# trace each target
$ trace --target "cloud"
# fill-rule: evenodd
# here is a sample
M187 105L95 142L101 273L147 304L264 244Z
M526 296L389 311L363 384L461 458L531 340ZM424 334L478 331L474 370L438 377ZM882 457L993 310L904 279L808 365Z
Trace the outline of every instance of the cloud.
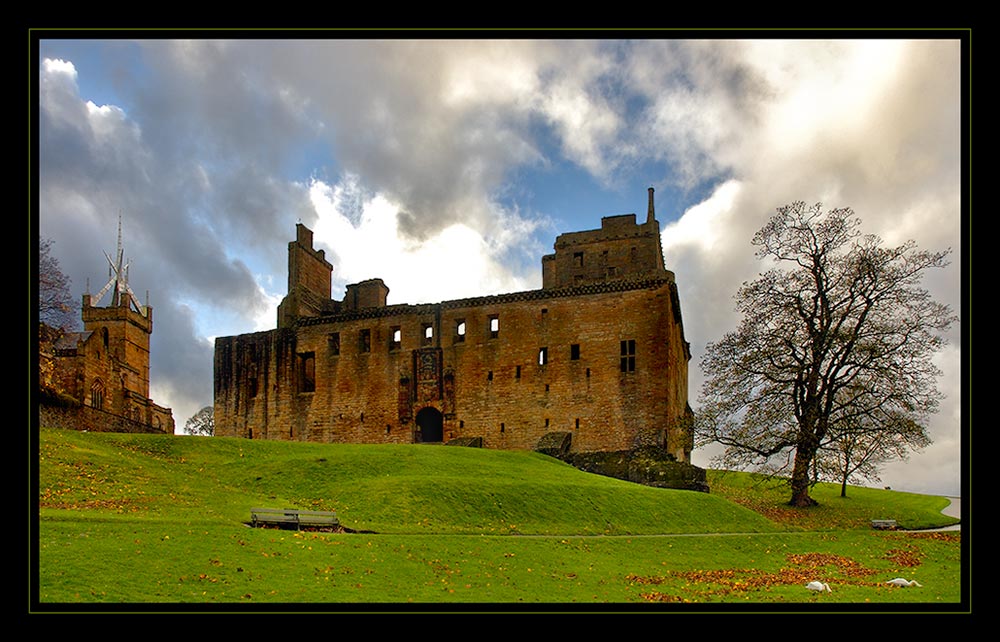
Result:
M311 198L318 217L314 230L314 246L330 248L326 258L334 265L334 298L342 298L335 288L375 277L382 278L390 290L389 303L423 303L494 293L522 290L540 286L540 256L537 265L523 271L516 265L502 263L514 249L510 246L521 238L513 233L487 238L468 225L457 222L416 243L402 231L398 215L399 207L380 195L366 196L358 195L356 179L349 176L333 187L317 180L311 187ZM508 229L530 235L535 224L495 208L495 215L509 222Z
M748 242L775 208L795 200L853 207L870 231L895 244L911 237L926 249L956 248L953 267L927 278L933 293L958 308L961 85L958 42L943 40L686 40L188 40L116 42L112 101L81 94L99 70L43 48L39 69L40 232L53 240L60 263L73 280L74 295L103 286L106 268L100 251L113 249L119 212L137 291L149 289L156 313L154 382L172 404L201 408L211 397L211 347L206 337L274 327L276 298L284 295L287 248L296 220L308 225L334 265L335 288L373 276L385 279L393 302L419 302L538 287L541 255L550 251L556 232L549 213L532 204L541 190L571 191L560 172L569 163L601 196L637 182L657 185L658 211L682 211L679 221L662 216L666 266L677 274L687 333L697 360L704 345L736 325L731 295L760 269ZM954 431L944 423L936 433L946 454ZM695 398L701 375L694 365L689 386ZM586 222L611 212L585 211ZM956 399L957 382L942 385Z
M149 295L156 311L152 368L163 385L172 386L178 400L196 394L203 404L210 401L212 349L197 333L181 305L182 300L195 300L252 314L265 302L247 265L237 257L230 257L224 243L199 214L198 203L204 187L190 163L175 165L164 163L157 149L149 145L143 128L122 108L109 105L97 106L80 96L74 65L62 60L43 60L40 66L39 101L39 172L40 236L54 240L61 267L70 276L75 300L86 290L94 294L105 284L107 264L100 252L114 252L120 215L126 259L130 261L129 281L142 301Z

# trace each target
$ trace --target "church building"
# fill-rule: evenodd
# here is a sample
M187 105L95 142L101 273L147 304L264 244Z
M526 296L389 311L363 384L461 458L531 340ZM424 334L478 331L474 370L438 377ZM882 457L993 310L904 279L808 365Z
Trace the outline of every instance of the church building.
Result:
M84 293L82 300L83 331L61 333L50 329L41 336L40 366L44 388L50 388L55 395L71 402L58 419L53 408L40 408L48 424L104 432L159 432L174 434L174 422L171 409L157 405L149 397L150 369L150 337L153 329L152 306L140 304L128 284L128 265L124 263L121 242L121 226L119 222L118 250L115 260L106 254L109 265L109 281L96 297ZM99 307L100 300L110 292L110 306Z

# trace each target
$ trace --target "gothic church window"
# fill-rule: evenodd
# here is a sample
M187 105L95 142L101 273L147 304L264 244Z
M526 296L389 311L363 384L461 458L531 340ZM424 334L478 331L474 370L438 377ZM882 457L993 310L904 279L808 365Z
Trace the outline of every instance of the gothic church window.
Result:
M104 403L105 387L102 381L98 379L93 384L91 388L91 406L96 409L103 410Z

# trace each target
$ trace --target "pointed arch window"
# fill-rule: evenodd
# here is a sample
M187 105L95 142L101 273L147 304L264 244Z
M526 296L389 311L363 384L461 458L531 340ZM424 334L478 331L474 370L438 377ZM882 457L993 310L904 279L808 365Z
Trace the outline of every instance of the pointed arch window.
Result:
M103 410L106 387L100 379L94 381L91 387L91 406L96 409Z

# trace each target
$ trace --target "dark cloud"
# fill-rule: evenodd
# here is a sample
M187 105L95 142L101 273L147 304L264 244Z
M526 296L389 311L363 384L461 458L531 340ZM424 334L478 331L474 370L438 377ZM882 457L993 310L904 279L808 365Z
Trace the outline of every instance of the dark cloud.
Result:
M228 315L225 333L249 332L252 318L274 316L257 283L273 277L277 293L284 290L286 247L296 221L320 225L308 191L314 175L337 187L340 214L359 229L365 205L377 194L397 206L396 227L406 241L389 245L401 252L433 239L454 222L465 224L499 257L521 257L531 247L529 262L536 272L543 213L518 206L531 197L517 181L530 171L569 162L604 188L633 180L639 167L698 195L731 179L740 189L682 244L668 245L666 263L678 276L688 337L696 351L734 325L731 296L742 281L759 271L748 241L775 208L797 199L855 208L870 232L936 249L959 247L957 213L960 173L958 48L954 43L928 41L880 50L881 43L753 41L463 41L459 40L177 41L143 40L113 49L122 58L112 65L116 106L88 106L67 66L41 70L39 97L40 232L55 241L54 253L73 282L74 296L101 288L107 275L101 250L113 251L118 215L122 213L126 253L134 259L131 280L141 297L149 289L156 314L154 377L194 411L211 401L211 349L202 338L213 315ZM953 272L930 277L929 282L949 303L958 304L958 279ZM484 269L494 283L507 283L505 276ZM692 368L692 399L701 376ZM852 57L862 47L871 49L870 58ZM368 238L337 227L346 239Z

